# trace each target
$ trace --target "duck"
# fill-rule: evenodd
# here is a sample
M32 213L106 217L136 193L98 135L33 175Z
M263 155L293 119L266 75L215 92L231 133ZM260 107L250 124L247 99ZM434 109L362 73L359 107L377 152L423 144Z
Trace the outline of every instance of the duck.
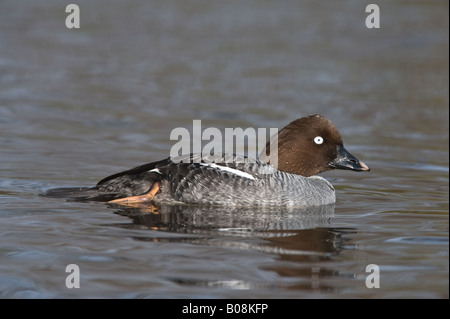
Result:
M329 181L317 174L336 169L358 171L370 171L369 167L346 150L341 135L332 122L322 115L314 114L297 119L289 123L267 141L266 146L257 159L234 154L189 154L171 157L138 166L103 178L94 187L70 188L59 188L47 191L45 196L68 197L73 200L98 201L121 205L131 205L135 203L212 205L227 206L290 207L307 207L333 204L336 202L335 189Z

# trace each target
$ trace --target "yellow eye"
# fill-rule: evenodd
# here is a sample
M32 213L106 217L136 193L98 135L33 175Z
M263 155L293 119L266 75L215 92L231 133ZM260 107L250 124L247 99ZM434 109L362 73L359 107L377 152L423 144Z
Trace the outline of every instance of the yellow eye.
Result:
M324 140L321 136L318 136L314 138L314 142L319 145L322 144L323 144Z

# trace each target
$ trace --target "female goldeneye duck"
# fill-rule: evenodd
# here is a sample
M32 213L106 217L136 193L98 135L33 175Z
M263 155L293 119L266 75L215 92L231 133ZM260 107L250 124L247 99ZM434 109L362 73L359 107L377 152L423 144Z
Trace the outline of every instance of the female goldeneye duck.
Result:
M369 167L349 153L344 147L340 134L332 122L320 115L312 115L295 120L279 131L278 135L269 139L259 159L251 160L241 156L204 156L193 154L176 158L169 158L136 167L104 178L93 188L70 188L49 190L45 195L69 197L76 200L91 200L106 201L110 203L125 204L141 202L167 203L172 204L176 203L243 206L315 206L335 203L335 192L333 186L325 179L316 175L322 172L334 169L345 169L357 171L370 171ZM270 156L270 150L278 145L278 151ZM277 162L277 167L270 164Z

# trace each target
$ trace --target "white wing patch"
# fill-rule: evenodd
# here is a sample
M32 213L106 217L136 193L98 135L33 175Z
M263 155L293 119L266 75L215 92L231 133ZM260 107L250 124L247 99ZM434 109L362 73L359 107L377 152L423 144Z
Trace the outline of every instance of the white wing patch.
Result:
M249 179L255 180L255 177L250 174L239 170L224 166L219 165L212 163L206 164L208 163L200 163L200 165L205 166L207 166L213 168L231 173L235 175Z
M149 171L150 172L154 172L159 174L162 175L162 173L160 172L158 168L156 168Z

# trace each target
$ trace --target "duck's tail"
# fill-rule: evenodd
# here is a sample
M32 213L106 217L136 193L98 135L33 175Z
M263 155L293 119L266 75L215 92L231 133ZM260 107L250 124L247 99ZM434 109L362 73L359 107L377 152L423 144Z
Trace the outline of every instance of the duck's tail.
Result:
M50 189L39 196L58 198L65 198L70 201L99 201L106 202L117 198L117 194L113 193L107 193L96 187L79 187L75 188L68 187L64 188L58 188Z

